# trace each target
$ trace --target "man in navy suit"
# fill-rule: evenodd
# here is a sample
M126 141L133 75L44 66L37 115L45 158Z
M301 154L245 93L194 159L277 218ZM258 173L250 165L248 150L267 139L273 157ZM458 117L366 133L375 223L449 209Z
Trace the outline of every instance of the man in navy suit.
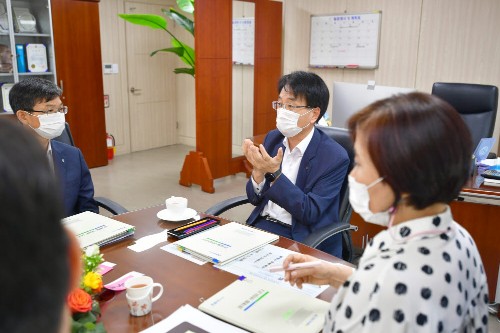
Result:
M94 199L94 189L90 173L83 156L78 148L53 140L61 134L65 126L65 115L68 111L67 107L63 105L60 97L62 92L52 81L35 77L25 79L15 84L12 88L9 95L9 102L18 119L23 125L32 129L43 148L47 153L49 164L59 180L62 188L65 216L69 216L86 211L98 212L98 208Z
M325 113L328 105L329 95L327 86L319 76L313 73L299 71L283 76L278 83L278 101L273 102L273 107L277 112L276 124L278 128L268 133L263 144L257 147L247 138L243 143L243 151L247 159L253 166L252 175L247 184L246 190L250 203L256 206L247 221L248 224L300 242L314 231L338 220L338 214L340 198L340 190L348 169L349 161L347 153L340 145L314 126ZM341 236L337 235L322 244L319 249L341 258L342 250Z

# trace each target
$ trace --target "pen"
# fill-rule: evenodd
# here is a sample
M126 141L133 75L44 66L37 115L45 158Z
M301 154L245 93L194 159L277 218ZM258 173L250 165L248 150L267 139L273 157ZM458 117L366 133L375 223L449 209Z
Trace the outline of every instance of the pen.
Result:
M209 221L200 225L195 226L189 229L184 231L185 234L187 234L195 231L205 227L213 224L218 222L215 220L209 220Z
M210 219L208 218L204 218L204 219L194 222L182 227L180 227L176 229L175 230L175 231L179 231L190 227L193 226L197 225L201 223L205 223L205 222Z
M287 268L283 268L283 266L271 266L267 269L271 272L278 272L286 270L294 270L304 268L314 267L318 266L322 264L322 261L312 261L310 262L300 263L294 264L290 264Z

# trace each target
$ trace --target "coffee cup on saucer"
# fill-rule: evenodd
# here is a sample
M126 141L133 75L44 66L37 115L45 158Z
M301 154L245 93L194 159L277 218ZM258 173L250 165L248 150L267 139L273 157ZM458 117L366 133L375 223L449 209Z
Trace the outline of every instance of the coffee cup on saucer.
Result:
M165 200L166 208L168 212L169 210L169 214L179 216L179 215L183 215L184 212L187 208L188 202L187 198L181 197L171 196L171 197Z

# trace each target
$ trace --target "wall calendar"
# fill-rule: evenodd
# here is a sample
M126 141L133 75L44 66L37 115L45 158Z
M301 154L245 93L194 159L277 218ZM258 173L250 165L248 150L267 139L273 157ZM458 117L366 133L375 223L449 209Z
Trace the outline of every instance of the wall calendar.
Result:
M380 10L372 13L344 14L339 14L324 16L311 16L310 45L310 67L316 67L360 68L378 68L379 41L380 37L381 15Z

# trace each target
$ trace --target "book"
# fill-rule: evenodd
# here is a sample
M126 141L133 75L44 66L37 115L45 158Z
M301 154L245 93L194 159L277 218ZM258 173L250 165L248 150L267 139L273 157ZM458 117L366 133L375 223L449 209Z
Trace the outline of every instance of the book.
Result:
M16 44L16 51L17 63L18 71L19 73L23 73L27 72L26 64L25 49L24 45L22 44Z
M303 294L291 292L289 290L259 278L243 278L235 281L200 304L199 309L218 318L252 332L263 333L277 332L298 333L316 333L322 330L325 320L325 316L330 306L328 302Z
M135 230L134 226L112 219L108 217L91 212L83 212L63 219L62 221L63 225L73 232L79 241L81 248L85 248L95 244L100 246L112 243L134 234Z
M222 226L213 228L206 231L180 240L175 243L181 250L190 254L196 257L202 258L214 263L222 265L243 255L279 239L279 236L271 233L254 228L235 222L231 222Z
M499 179L485 178L484 177L484 181L483 185L488 186L495 186L500 187L500 181Z
M187 304L182 306L166 318L152 326L140 332L143 333L212 333L218 333L222 332L227 333L248 333L246 331L217 319L204 313L201 311Z

